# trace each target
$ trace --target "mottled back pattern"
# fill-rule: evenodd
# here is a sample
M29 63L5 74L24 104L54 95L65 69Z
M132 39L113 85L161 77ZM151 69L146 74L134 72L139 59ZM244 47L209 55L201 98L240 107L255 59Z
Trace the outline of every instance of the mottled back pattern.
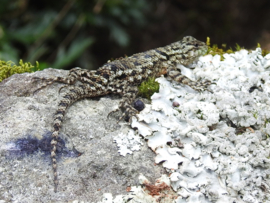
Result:
M55 193L57 190L58 181L57 176L57 170L56 155L58 135L62 124L64 115L68 107L73 103L83 98L94 97L114 93L122 95L122 99L119 105L119 108L124 109L121 119L127 115L130 119L139 112L132 106L138 92L138 86L149 77L157 77L161 75L167 75L169 78L181 83L188 85L196 90L204 90L211 83L207 81L196 82L189 79L181 74L180 70L176 69L176 64L181 64L186 65L191 63L207 51L207 46L203 43L190 36L186 36L180 41L173 43L169 45L133 55L129 57L106 63L96 71L91 71L78 68L71 69L67 78L58 77L46 79L44 78L34 78L38 80L45 80L46 84L37 89L41 89L54 82L59 82L67 84L68 91L63 97L58 106L53 123L53 129L51 145L51 156L54 174ZM76 81L82 82L77 85Z

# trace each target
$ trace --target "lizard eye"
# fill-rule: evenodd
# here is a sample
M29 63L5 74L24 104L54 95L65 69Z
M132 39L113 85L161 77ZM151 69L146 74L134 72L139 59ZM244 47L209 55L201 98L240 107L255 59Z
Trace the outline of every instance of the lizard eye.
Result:
M195 47L197 48L199 46L196 42Z

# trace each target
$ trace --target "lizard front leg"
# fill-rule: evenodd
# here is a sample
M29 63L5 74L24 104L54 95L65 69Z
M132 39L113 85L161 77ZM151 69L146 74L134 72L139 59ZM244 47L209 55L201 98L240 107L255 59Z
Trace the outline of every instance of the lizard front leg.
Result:
M175 67L171 67L167 70L167 74L169 78L175 81L189 86L193 89L197 91L199 91L208 90L208 86L212 84L212 82L208 80L193 81L187 77L183 75L182 76L181 70L177 69L173 68Z

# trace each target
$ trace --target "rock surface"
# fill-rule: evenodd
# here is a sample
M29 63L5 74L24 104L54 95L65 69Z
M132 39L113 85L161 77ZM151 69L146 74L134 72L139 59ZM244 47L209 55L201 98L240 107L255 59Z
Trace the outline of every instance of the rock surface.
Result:
M117 107L120 98L111 95L99 98L81 100L70 107L65 117L60 135L62 147L58 157L58 164L59 180L58 193L53 193L52 168L50 161L49 148L49 140L52 127L53 116L57 108L58 103L65 90L59 94L58 90L63 84L55 83L33 94L42 81L33 81L31 77L50 77L67 75L68 71L49 69L33 73L16 74L0 83L0 202L70 202L77 200L88 202L96 202L101 200L103 193L125 194L127 186L138 185L138 177L140 172L152 182L166 172L159 166L155 166L154 161L155 154L146 145L142 146L140 151L124 157L117 152L117 147L112 138L121 133L127 133L130 128L125 121L117 124L117 118L113 117L107 118L107 114Z

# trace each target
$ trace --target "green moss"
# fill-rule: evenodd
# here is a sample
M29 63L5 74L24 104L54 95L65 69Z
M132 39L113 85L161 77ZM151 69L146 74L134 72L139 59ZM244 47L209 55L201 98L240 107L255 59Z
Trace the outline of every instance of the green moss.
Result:
M218 45L215 44L211 46L210 41L210 37L207 37L207 39L206 44L208 45L208 49L206 54L204 55L206 55L210 54L214 56L215 55L219 55L221 56L221 60L224 60L223 54L227 53L229 54L237 52L235 51L241 51L239 50L244 49L244 47L239 46L241 45L236 44L235 49L234 51L232 48L227 49L227 45L226 44L222 44L221 47L223 48L219 48Z
M0 60L0 82L5 79L9 77L14 74L19 73L31 72L36 71L39 65L37 61L36 63L36 67L34 66L29 62L24 63L23 60L21 60L19 61L19 65L16 65L14 62L10 61L4 61Z
M146 81L142 83L141 84L139 87L139 95L145 98L150 99L151 97L154 93L159 91L159 83L154 80L156 79L152 77L150 78Z
M198 117L200 120L203 120L203 114L201 110L199 110L197 111Z
M270 53L270 51L265 49L262 49L262 56L265 56ZM257 47L260 48L262 46L258 43L257 42Z
M264 127L266 128L266 126L269 122L270 124L270 119L266 119L264 123ZM270 135L266 133L266 136L268 140L270 136Z
M257 112L253 114L254 118L256 118L257 120L258 116L258 113Z
M236 45L234 49L231 48L227 49L226 44L222 44L220 49L218 46L218 45L215 44L211 46L210 42L210 38L208 37L207 36L206 44L208 45L208 49L206 55L210 54L214 56L214 55L218 55L217 54L221 56L221 60L224 60L223 54L228 53L228 54L235 53L236 51L240 51L240 50L245 48L243 47L236 43ZM264 56L270 53L270 51L268 50L262 49L262 56ZM257 47L261 47L259 43L258 42Z

